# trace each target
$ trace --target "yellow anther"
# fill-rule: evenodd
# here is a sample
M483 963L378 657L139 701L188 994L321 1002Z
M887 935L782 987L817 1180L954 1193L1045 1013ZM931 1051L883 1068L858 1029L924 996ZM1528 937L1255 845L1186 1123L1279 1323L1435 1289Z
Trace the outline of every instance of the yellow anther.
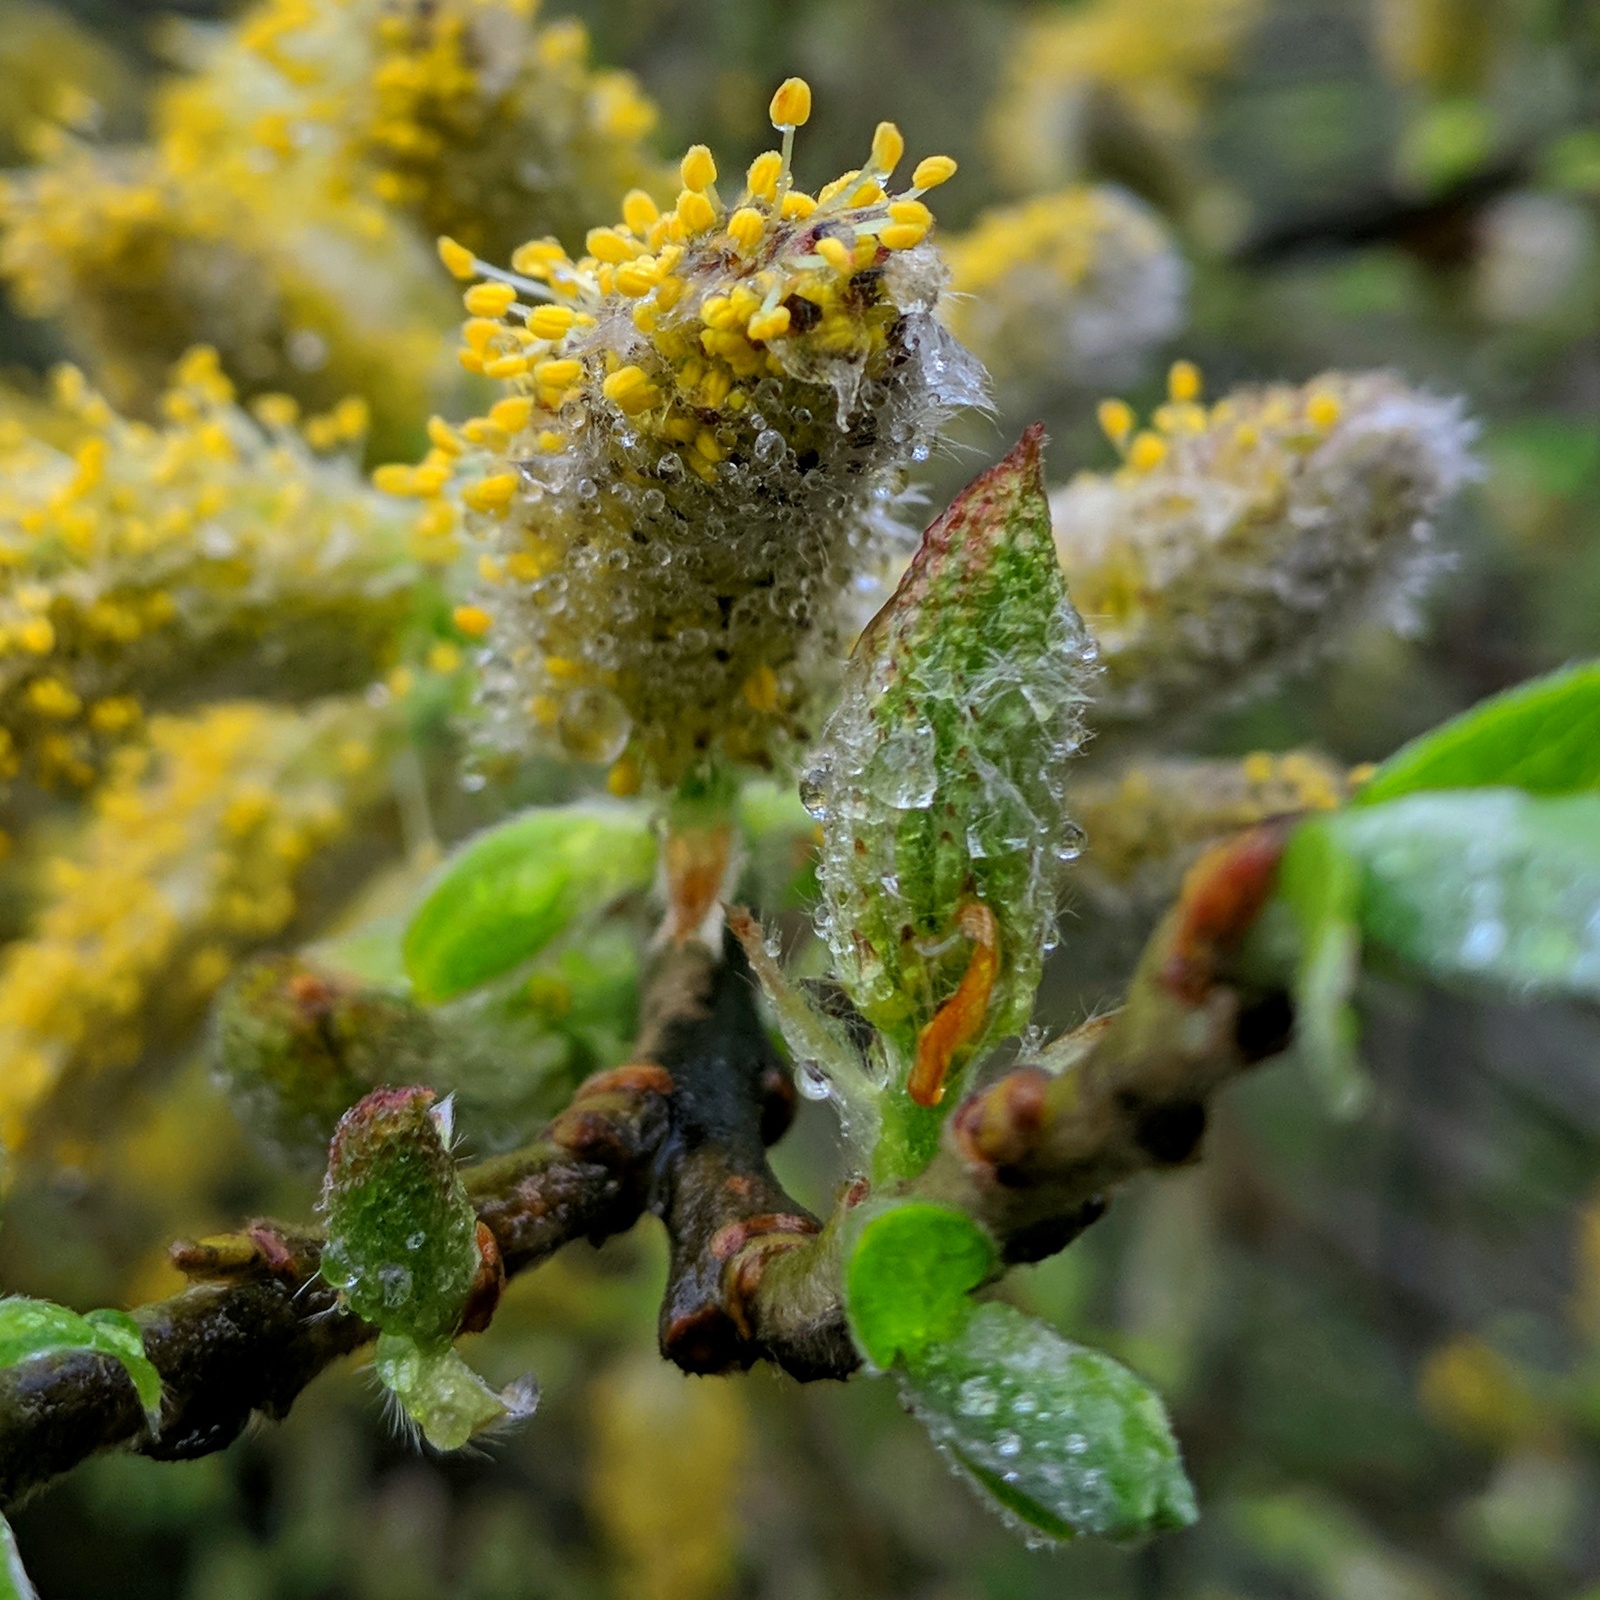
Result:
M706 462L716 463L724 458L725 453L710 429L701 427L696 436L694 442L694 449Z
M905 141L897 126L893 122L883 121L876 126L871 149L871 163L873 170L884 176L891 174L904 155Z
M1203 381L1201 371L1194 363L1187 360L1180 360L1173 363L1168 372L1168 395L1173 403L1182 405L1197 402L1203 391Z
M1275 763L1271 754L1259 751L1250 753L1242 761L1242 771L1247 783L1256 786L1264 785L1272 781L1275 773Z
M742 207L734 212L728 221L727 230L736 247L742 251L749 251L759 242L765 232L766 220L761 212L751 207Z
M564 433L557 430L546 429L537 434L536 443L541 451L548 454L553 454L562 449L566 441Z
M770 102L769 115L774 127L780 129L796 128L808 122L811 112L812 96L809 84L801 78L791 77L782 83Z
M607 790L617 798L626 798L638 793L642 783L642 772L639 761L630 753L626 752L614 762L607 775Z
M514 435L526 427L532 415L533 403L529 397L517 396L503 399L495 403L489 410L489 421L509 434Z
M33 617L21 624L17 631L17 639L22 648L32 654L43 655L50 653L55 644L55 631L51 622L46 617Z
M1326 391L1318 391L1308 399L1306 410L1307 419L1313 427L1320 431L1330 430L1339 422L1342 412L1341 403L1336 396Z
M448 463L424 463L414 469L412 481L414 494L423 498L429 498L439 493L452 476L452 466Z
M623 238L614 228L606 227L590 228L586 236L586 249L596 260L609 264L615 265L630 261L639 251L639 246L632 241Z
M690 147L680 163L680 175L683 186L689 190L702 191L710 187L716 180L717 168L711 152L705 144L697 144Z
M757 156L747 170L747 185L750 196L771 203L776 199L778 186L783 171L781 153L774 151L767 151Z
M622 212L625 223L636 235L643 237L660 216L659 208L651 195L641 189L632 189L623 197Z
M30 683L25 694L29 704L42 715L57 720L71 720L82 710L82 700L62 679L47 676Z
M475 605L465 604L456 607L452 614L452 619L458 630L472 638L480 638L487 634L492 625L492 616L482 608Z
M483 582L497 586L505 581L505 570L494 557L486 553L478 555L476 569L479 577Z
M934 219L931 210L919 200L900 200L889 203L888 214L892 223L919 225L925 229L931 226Z
M518 485L517 475L513 473L502 473L489 476L463 490L462 499L472 509L480 511L494 511L501 510L508 506L515 495Z
M879 230L878 238L885 248L892 250L901 250L913 248L923 242L928 231L925 224L894 223Z
M616 291L626 297L636 299L649 294L659 280L659 269L653 260L646 258L617 268L613 280Z
M1240 422L1233 431L1233 442L1239 449L1253 449L1260 443L1260 430L1254 423Z
M676 208L677 216L688 234L694 235L708 231L716 224L716 213L711 203L704 194L694 190L686 189L679 194Z
M830 236L818 239L814 247L817 254L821 256L828 265L841 274L849 274L853 269L853 257L851 249L839 238Z
M710 295L703 300L700 309L701 320L708 327L716 329L728 329L737 323L729 297L725 295Z
M447 271L453 276L463 281L475 276L475 259L472 252L448 236L440 236L437 242L438 254Z
M1097 409L1097 419L1102 430L1119 450L1124 448L1136 424L1136 418L1133 410L1126 402L1119 399L1108 399L1101 402Z
M1136 471L1149 471L1159 466L1166 457L1168 450L1167 443L1158 435L1149 431L1143 431L1134 438L1127 454L1128 464Z
M464 442L452 427L440 417L436 415L429 418L426 430L431 444L437 449L450 454L459 454L463 451Z
M817 201L810 195L798 190L789 192L785 197L781 209L781 216L786 220L802 220L812 214L817 209Z
M529 330L538 340L555 341L564 337L570 330L574 321L574 313L570 308L552 305L540 305L530 315L526 323Z
M778 696L779 684L775 673L769 665L762 663L745 680L741 689L742 697L751 708L759 713L770 714L778 710Z
M957 161L947 156L940 155L924 158L913 171L913 188L924 190L939 186L950 179L958 169Z
M509 285L498 282L486 282L472 285L463 295L463 305L472 316L493 319L503 316L516 301L515 291Z
M780 305L771 311L757 314L749 322L747 331L750 339L757 341L766 341L784 336L790 330L791 314L787 307Z
M532 368L534 379L540 386L564 390L578 381L583 373L582 363L575 359L564 358L538 361Z
M552 238L524 243L513 252L511 262L513 269L520 274L540 279L548 278L555 267L569 263L565 249Z
M99 732L113 734L125 731L139 722L142 712L138 701L130 696L116 696L99 701L90 709L89 720L92 728Z
M659 400L659 392L644 370L634 364L620 368L605 379L602 388L603 395L626 414L634 414L648 409Z
M299 416L299 404L293 397L285 394L273 393L258 396L251 403L251 409L259 422L266 427L274 429L285 429L293 427Z
M464 340L470 349L482 355L487 353L490 342L508 331L503 323L483 318L470 318L463 324L462 333Z
M383 465L374 470L371 480L375 488L384 493L399 496L409 496L415 493L414 470L410 466L395 463Z
M481 370L485 376L498 380L503 380L527 374L529 368L529 360L523 355L506 355L487 360L481 360ZM462 365L469 365L464 358L472 352L462 352Z

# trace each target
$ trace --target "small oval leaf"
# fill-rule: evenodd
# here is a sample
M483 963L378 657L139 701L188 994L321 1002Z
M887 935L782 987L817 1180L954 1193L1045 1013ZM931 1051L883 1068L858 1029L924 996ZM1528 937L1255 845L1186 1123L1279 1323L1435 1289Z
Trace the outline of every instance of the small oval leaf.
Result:
M895 1203L869 1217L861 1228L846 1270L846 1302L850 1328L859 1348L878 1368L889 1369L901 1355L910 1360L934 1341L950 1337L968 1311L968 1294L993 1274L997 1253L987 1234L965 1212L924 1202Z
M1365 807L1423 790L1511 787L1544 796L1600 789L1600 662L1588 662L1559 671L1497 695L1408 744L1386 760L1352 802Z
M434 1004L487 981L532 956L582 916L597 912L625 893L648 888L655 872L656 842L645 809L617 805L587 804L533 810L477 836L451 858L412 918L404 939L405 965L417 1000Z
M1197 1518L1196 1504L1163 1405L1143 1381L1110 1357L1067 1340L1047 1325L1002 1302L971 1306L953 1337L930 1345L906 1367L902 1382L909 1401L930 1434L975 1486L1029 1534L1061 1542L1084 1534L1126 1540L1158 1530L1187 1526Z

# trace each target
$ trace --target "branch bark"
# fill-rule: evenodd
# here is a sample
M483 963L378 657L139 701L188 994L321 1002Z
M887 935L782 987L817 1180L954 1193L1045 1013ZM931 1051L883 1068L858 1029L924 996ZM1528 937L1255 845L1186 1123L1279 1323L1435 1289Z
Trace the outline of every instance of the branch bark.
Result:
M858 1364L840 1300L840 1222L868 1190L854 1184L826 1227L784 1192L764 1154L791 1121L795 1091L762 1026L744 953L729 938L720 957L693 943L667 952L651 977L635 1060L588 1080L535 1144L467 1171L479 1218L493 1234L508 1274L532 1267L571 1240L623 1232L648 1211L661 1217L671 1237L670 1272L659 1325L662 1353L689 1372L718 1373L768 1359L801 1380L848 1377ZM991 1229L1009 1263L1039 1259L1061 1249L1103 1212L1109 1191L1138 1173L1195 1159L1210 1097L1234 1075L1283 1047L1290 1020L1281 990L1253 987L1233 974L1238 945L1268 896L1287 829L1281 823L1255 829L1202 858L1146 952L1122 1010L1084 1025L1032 1064L972 1093L950 1116L940 1153L907 1192L963 1208ZM261 1221L240 1233L174 1246L174 1261L195 1281L182 1294L135 1312L166 1391L161 1434L150 1436L127 1374L112 1358L84 1353L33 1359L0 1373L0 1506L8 1506L96 1451L120 1445L163 1460L199 1456L228 1446L255 1412L280 1418L319 1371L376 1336L319 1276L321 1238L314 1232Z

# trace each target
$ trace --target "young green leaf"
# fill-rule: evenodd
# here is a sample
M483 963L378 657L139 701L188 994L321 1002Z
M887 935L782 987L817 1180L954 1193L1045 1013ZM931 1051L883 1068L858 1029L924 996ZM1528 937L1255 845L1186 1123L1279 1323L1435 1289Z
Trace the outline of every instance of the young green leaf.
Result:
M1440 978L1493 983L1520 993L1600 997L1600 795L1534 796L1515 790L1487 789L1414 794L1380 806L1351 810L1318 822L1361 867L1360 925L1365 942Z
M0 1370L32 1359L80 1350L108 1355L120 1362L132 1382L152 1433L156 1432L161 1406L161 1379L145 1351L142 1334L136 1321L124 1312L106 1309L80 1314L55 1303L19 1297L0 1298Z
M1033 427L1010 456L974 482L928 530L896 593L859 638L839 705L823 732L801 796L822 827L822 924L840 981L856 1006L887 1040L893 1082L908 1082L919 1109L943 1100L948 1080L987 1044L1021 1029L1030 1014L1065 861L1077 853L1079 834L1065 817L1066 762L1079 746L1094 647L1068 597L1057 559L1041 474L1042 432ZM960 1006L931 1037L926 1033L937 1014L960 995Z
M1600 789L1600 662L1589 662L1561 670L1493 697L1406 745L1384 762L1355 796L1353 804L1366 807L1418 791L1497 787L1517 788L1532 793L1550 795Z
M1085 1534L1122 1540L1192 1524L1198 1512L1162 1402L1135 1374L1102 1353L1071 1343L1045 1324L1002 1302L969 1306L951 1337L931 1344L906 1364L901 1383L912 1407L935 1441L976 1487L1030 1537L1062 1542Z
M897 1202L869 1216L858 1235L846 1269L846 1304L851 1333L863 1354L879 1368L888 1369L900 1358L915 1359L933 1342L951 1337L969 1311L969 1293L993 1275L997 1257L989 1237L967 1214L938 1204Z
M647 889L655 873L656 841L645 809L595 803L533 810L480 834L450 859L412 919L404 939L405 965L418 1001L434 1004L478 985L526 960L584 915L595 913L622 895Z
M1299 950L1293 985L1297 1053L1320 1087L1331 1112L1342 1117L1356 1114L1368 1099L1371 1085L1357 1054L1358 1022L1349 1001L1358 976L1361 947L1359 926L1361 867L1342 847L1336 834L1315 819L1300 826L1291 837L1279 867L1278 893L1293 914L1299 936Z
M4 1517L0 1515L0 1600L38 1600L38 1596L23 1567L12 1529Z

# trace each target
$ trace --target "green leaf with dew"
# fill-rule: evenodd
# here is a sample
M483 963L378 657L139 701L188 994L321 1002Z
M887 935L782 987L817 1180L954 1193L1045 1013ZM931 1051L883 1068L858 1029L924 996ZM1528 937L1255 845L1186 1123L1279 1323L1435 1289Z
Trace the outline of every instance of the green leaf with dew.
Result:
M918 1094L912 1124L894 1134L906 1157L889 1165L914 1172L935 1146L945 1083L988 1046L1019 1031L1030 1015L1066 865L1082 840L1065 812L1066 769L1080 742L1095 649L1069 599L1056 552L1042 477L1042 431L1033 427L1010 455L971 484L930 527L892 598L860 636L837 708L819 738L801 795L821 826L821 921L839 981L859 1011L882 1034L895 1089L906 1081L922 1030L958 989L978 949L960 918L984 907L996 924L992 980L938 1064L936 1090Z
M132 1316L116 1310L103 1309L81 1314L55 1303L21 1297L0 1298L0 1368L9 1368L29 1360L82 1350L107 1355L120 1362L132 1382L152 1433L156 1432L161 1408L161 1379L146 1353L141 1330Z
M1194 1496L1161 1400L1136 1374L1104 1354L1070 1342L1046 1324L1004 1303L968 1304L954 1332L907 1360L901 1378L904 1394L933 1439L984 1497L1032 1538L1060 1542L1087 1535L1123 1540L1190 1525L1198 1516Z
M1600 998L1600 795L1534 796L1510 788L1416 793L1383 805L1346 811L1309 825L1329 830L1338 849L1360 865L1359 923L1364 943L1441 979L1491 985L1523 995Z

